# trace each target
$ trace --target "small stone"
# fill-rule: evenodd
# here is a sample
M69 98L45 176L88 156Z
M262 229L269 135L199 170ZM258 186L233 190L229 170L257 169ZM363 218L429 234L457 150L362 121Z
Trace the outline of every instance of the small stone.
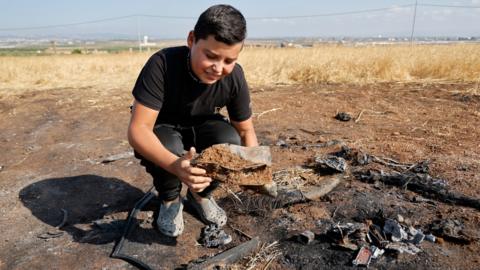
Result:
M391 219L387 219L385 222L383 229L384 233L388 234L386 235L391 235L391 240L394 242L399 242L403 240L408 238L408 235L402 227L395 220Z
M393 132L392 135L397 136L401 135L400 134L400 132Z
M421 251L421 249L410 243L398 242L396 243L390 243L385 246L386 249L392 250L396 251L401 254L402 253L407 253L413 255L414 255Z
M376 259L382 255L384 254L385 250L377 247L373 245L371 247L372 255L372 259Z
M425 236L425 240L426 240L433 243L436 242L436 237L434 235L430 234L426 235Z
M408 234L412 236L414 236L420 231L416 229L412 226L409 226L408 229Z
M408 218L404 218L404 222L402 222L406 225L412 225L412 221Z
M274 144L277 146L284 147L288 147L288 144L286 143L287 142L281 139L280 139Z
M397 220L399 223L403 223L404 221L404 217L402 215L398 214L397 216Z
M311 231L307 230L298 235L298 241L302 243L307 245L311 243L315 238L315 234Z
M414 237L412 241L413 244L418 245L425 239L425 236L420 230Z
M436 237L436 243L442 244L446 241L444 239L440 237Z
M352 119L351 115L347 114L349 113L344 112L340 112L336 114L335 119L342 121L350 121Z

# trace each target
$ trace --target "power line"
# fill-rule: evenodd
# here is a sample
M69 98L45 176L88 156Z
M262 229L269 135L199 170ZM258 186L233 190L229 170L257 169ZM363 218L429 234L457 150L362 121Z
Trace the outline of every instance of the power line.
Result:
M136 16L145 17L155 18L172 19L197 19L198 17L180 16L172 16L154 15L145 14L141 14Z
M282 20L308 18L325 17L340 16L367 13L387 11L403 8L418 7L418 6L427 7L446 7L451 8L474 9L479 9L480 6L454 5L447 5L423 3L424 4L418 3L414 4L409 4L390 7L371 9L358 10L341 12L326 13L306 15L278 16L249 17L245 18L248 20L268 20L277 19ZM138 18L143 17L147 18L178 19L182 20L185 19L192 20L197 19L197 17L181 16L168 16L160 15L138 14L106 18L88 21L73 23L59 24L38 26L7 28L0 28L0 31L12 31L33 30L54 28L74 26L98 23L102 22L113 21L131 18Z
M455 8L472 9L479 9L480 7L480 6L462 5L450 5L432 4L424 3L422 4L418 4L418 6L431 7L442 7Z
M128 15L126 16L114 17L95 20L82 22L75 23L61 24L51 25L39 26L27 27L7 28L0 28L0 31L6 31L25 30L29 30L44 29L62 27L75 26L77 25L92 24L101 22L112 21L135 17L135 15Z
M153 15L139 14L137 15L133 14L135 15L130 15L115 17L100 19L88 21L74 23L62 24L49 25L39 26L28 27L6 28L0 28L0 31L7 31L28 30L32 30L43 29L74 26L82 25L91 24L110 21L115 21L130 18L147 17L151 17L169 19L197 19L194 17L172 16Z
M328 13L309 15L297 15L291 16L259 17L250 17L246 19L254 20L275 19L289 19L304 18L325 17L336 16L349 15L365 13L377 12L384 11L392 10L400 8L412 7L414 5L412 4L408 4L404 5L401 5L393 7L382 8L372 9L368 9L342 12Z
M9 31L28 30L32 30L54 28L63 27L74 26L97 23L102 22L113 21L130 18L137 18L142 17L151 18L174 19L196 19L196 17L178 16L148 15L150 14L133 14L135 15L130 15L100 19L88 21L74 23L62 24L39 26L27 27L5 28L0 28L0 31ZM266 16L262 17L247 17L248 20L283 19L308 18L348 15L365 13L385 11L401 8L411 7L414 4L409 4L407 5L403 5L392 7L352 11L329 13L306 15L282 16L270 17Z

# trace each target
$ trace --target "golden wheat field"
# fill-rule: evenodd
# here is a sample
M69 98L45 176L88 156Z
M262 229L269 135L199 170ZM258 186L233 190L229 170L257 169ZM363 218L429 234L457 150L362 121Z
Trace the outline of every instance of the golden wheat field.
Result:
M231 265L235 268L304 269L324 265L330 269L343 269L351 265L358 251L340 248L343 237L331 237L324 229L333 224L354 222L369 232L370 225L381 227L386 219L398 220L400 215L408 227L443 240L410 245L420 250L418 254L399 254L393 249L371 262L377 269L476 269L480 260L480 210L480 125L480 45L458 45L374 46L362 47L326 46L307 48L269 48L245 47L239 59L251 88L252 121L260 144L271 150L271 175L281 175L278 184L284 194L273 199L230 185L215 190L219 204L228 214L227 234L232 235L231 250L256 238L262 241L255 266L245 266L245 259ZM0 57L0 232L0 269L130 269L126 262L108 257L120 237L129 211L152 185L152 178L132 153L127 134L131 113L129 108L133 100L131 90L142 67L151 53L88 54ZM126 239L124 251L157 269L177 269L224 251L226 247L213 249L196 244L204 226L192 211L184 211L185 233L174 239L160 235L154 224L159 199L139 211L138 221ZM315 164L318 158L341 154L348 169L343 173L328 173ZM298 204L290 203L289 194L329 189L325 197L317 200L303 200ZM371 247L366 238L353 233L345 238L356 248ZM317 234L311 243L301 243L295 233L310 229ZM454 228L447 224L455 224L455 235L443 230ZM268 244L271 248L268 255L264 251ZM338 115L349 116L341 122ZM284 187L295 187L290 192Z
M338 46L324 46L309 48L245 48L240 57L239 62L244 68L248 82L253 86L272 86L280 84L343 83L355 83L360 84L382 82L436 82L440 81L467 82L480 82L480 44L459 44L455 45L410 45L356 47ZM15 90L36 90L69 87L75 88L88 87L97 87L109 89L132 87L137 75L151 53L119 53L121 54L85 55L62 55L17 57L7 56L0 58L0 90L4 92Z

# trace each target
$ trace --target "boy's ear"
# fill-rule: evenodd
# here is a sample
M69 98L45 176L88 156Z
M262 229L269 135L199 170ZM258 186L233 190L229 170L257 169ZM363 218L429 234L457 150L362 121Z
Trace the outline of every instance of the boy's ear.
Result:
M192 47L195 42L195 38L194 33L193 31L190 31L188 35L187 42L189 48L193 48Z

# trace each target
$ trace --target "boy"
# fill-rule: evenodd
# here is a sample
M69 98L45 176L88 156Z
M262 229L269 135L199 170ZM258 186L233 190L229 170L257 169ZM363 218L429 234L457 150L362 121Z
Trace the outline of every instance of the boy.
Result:
M243 45L246 34L246 21L239 11L228 5L216 5L209 8L201 14L193 30L188 35L187 41L188 46L166 48L154 54L148 61L140 73L132 92L135 99L128 131L128 139L141 163L152 176L157 190L162 201L156 223L161 233L174 237L181 235L183 228L182 201L179 196L183 182L188 188L187 198L204 222L210 224L225 225L227 220L226 212L217 205L210 192L218 185L205 175L205 170L191 166L190 161L196 153L214 144L224 143L239 144L246 146L257 146L258 144L253 125L248 88L242 69L236 62ZM230 122L218 112L225 105L228 111Z

